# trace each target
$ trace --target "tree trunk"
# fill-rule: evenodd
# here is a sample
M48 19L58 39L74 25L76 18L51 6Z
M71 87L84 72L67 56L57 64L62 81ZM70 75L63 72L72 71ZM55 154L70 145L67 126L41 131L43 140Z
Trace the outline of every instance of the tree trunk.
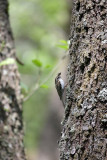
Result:
M21 106L22 101L20 89L20 77L17 68L16 64L9 64L11 65L4 66L0 68L0 160L23 160L27 159L25 157L23 141L23 131L22 112L22 104ZM7 0L0 0L0 61L1 61L9 57L11 57L15 58L15 54L14 41L13 39L9 21L8 8L8 4Z
M70 50L69 48L70 56L70 60L68 68L68 85L66 95L66 100L65 115L63 123L63 129L61 139L59 144L60 148L60 160L107 160L107 143L107 110L107 51L107 19L106 15L107 11L107 0L73 0L72 21L71 27L70 44Z

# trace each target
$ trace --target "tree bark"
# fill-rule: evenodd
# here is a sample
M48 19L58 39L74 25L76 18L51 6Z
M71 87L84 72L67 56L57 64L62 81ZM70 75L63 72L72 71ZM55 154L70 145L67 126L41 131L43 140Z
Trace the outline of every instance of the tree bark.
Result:
M107 113L107 15L106 17L107 11L107 0L73 0L72 21L71 27L70 42L70 47L69 51L70 55L70 59L68 67L68 85L66 95L66 100L65 115L63 123L63 129L61 139L59 144L60 150L60 160L106 160L107 158Z
M23 131L22 112L22 98L20 88L20 76L18 72L16 64L9 64L11 65L4 66L0 68L0 160L23 160L27 159L25 157L23 141ZM15 53L14 42L11 30L9 21L8 8L8 1L6 0L0 0L0 61L1 61L9 57L15 58Z

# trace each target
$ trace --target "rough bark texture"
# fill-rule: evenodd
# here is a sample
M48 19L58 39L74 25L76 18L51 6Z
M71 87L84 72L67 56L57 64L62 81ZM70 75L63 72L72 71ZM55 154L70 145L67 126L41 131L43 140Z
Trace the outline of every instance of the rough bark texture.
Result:
M20 89L20 77L17 68L16 64L9 64L11 65L4 66L0 68L0 160L25 160L25 156L23 142L23 132L22 113L22 107L21 103L22 101ZM7 0L0 0L0 61L1 61L9 57L11 57L15 58L15 52L13 39L9 21L8 10L8 4Z
M107 11L107 0L73 0L72 22L71 26L70 45L70 60L68 68L68 85L66 99L65 117L63 123L63 129L61 139L59 144L60 148L60 160L106 160L107 158L107 113L107 19L106 15Z

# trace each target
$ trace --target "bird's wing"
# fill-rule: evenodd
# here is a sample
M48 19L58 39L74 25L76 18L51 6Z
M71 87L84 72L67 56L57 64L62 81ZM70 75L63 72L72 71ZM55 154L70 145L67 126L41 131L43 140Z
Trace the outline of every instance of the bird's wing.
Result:
M60 81L58 80L56 87L58 94L60 98L61 100L62 98L62 87Z

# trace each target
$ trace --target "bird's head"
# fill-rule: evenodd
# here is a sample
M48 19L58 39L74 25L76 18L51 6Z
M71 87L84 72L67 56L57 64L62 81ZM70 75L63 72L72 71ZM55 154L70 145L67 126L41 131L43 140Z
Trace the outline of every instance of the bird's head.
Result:
M58 79L61 78L61 73L62 72L58 73L57 77Z

